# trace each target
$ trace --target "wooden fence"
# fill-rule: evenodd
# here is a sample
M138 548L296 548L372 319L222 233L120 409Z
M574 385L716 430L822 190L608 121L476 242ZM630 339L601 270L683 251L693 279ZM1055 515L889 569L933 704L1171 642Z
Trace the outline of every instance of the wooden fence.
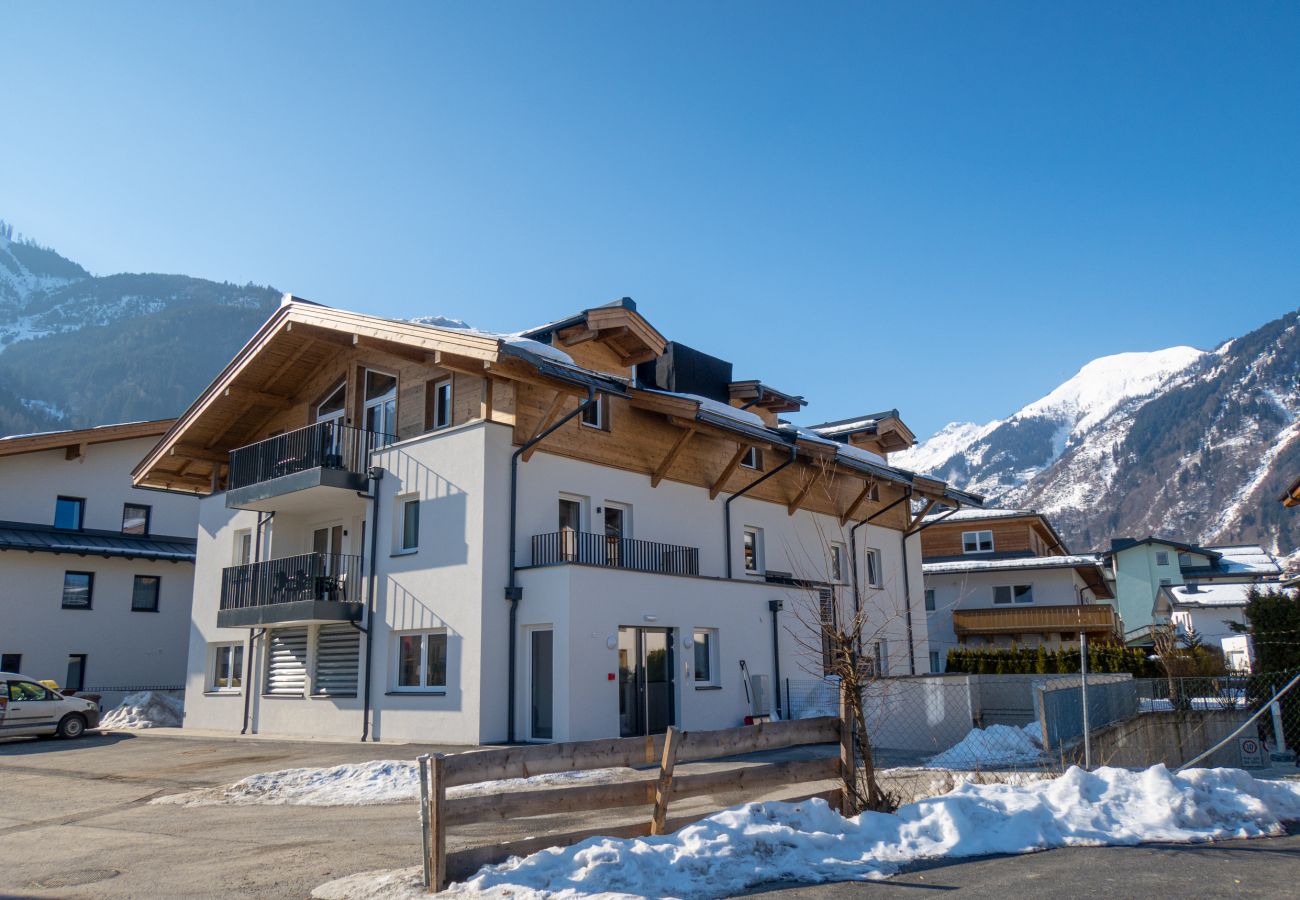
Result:
M842 779L854 766L850 730L841 728L842 715L794 721L777 721L716 731L680 731L671 727L665 735L510 747L420 758L422 782L427 783L427 803L422 801L421 812L426 887L432 892L444 889L449 880L463 880L484 866L556 846L568 846L594 836L622 838L669 833L713 813L709 811L669 818L669 805L674 799L721 793L769 790L811 782ZM452 825L505 821L514 818L652 805L650 818L629 825L589 828L473 847L447 853L445 832ZM608 783L582 784L447 798L447 788L496 780L615 767L644 767L659 766L636 774L643 777ZM675 773L675 764L709 760L802 745L839 742L839 756L755 764L738 761L726 768L691 774ZM800 798L821 797L844 810L842 789L800 794Z

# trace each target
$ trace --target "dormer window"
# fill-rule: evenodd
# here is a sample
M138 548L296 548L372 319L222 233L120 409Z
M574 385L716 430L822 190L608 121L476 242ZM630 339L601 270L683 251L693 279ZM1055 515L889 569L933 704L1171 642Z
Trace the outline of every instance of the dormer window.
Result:
M993 552L994 548L993 534L991 530L975 531L963 532L962 536L963 548L963 553L968 554Z

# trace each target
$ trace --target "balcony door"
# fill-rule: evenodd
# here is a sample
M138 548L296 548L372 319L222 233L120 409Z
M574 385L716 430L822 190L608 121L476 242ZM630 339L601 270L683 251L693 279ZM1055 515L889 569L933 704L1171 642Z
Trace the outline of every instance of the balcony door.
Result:
M321 433L320 442L324 458L321 463L328 468L342 468L344 459L343 454L343 430L340 426L344 423L346 403L346 384L341 384L323 401L317 405L315 412L316 423Z
M559 559L565 562L579 561L579 557L584 515L584 503L581 498L561 495L558 502Z
M627 506L606 501L603 508L606 564L617 567L622 564L624 539L630 537L630 510Z
M397 391L397 377L373 370L365 370L365 383L364 422L367 430L382 437L375 439L384 442L396 435L397 429L396 413Z
M619 627L619 698L620 734L625 737L664 733L675 722L673 629L664 628L624 627Z

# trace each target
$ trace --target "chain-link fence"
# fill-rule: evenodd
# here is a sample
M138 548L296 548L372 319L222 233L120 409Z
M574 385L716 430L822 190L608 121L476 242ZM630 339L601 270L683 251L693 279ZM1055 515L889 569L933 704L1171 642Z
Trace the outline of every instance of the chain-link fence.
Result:
M1121 672L1081 675L994 675L956 674L877 679L864 689L863 712L878 766L985 772L1056 773L1071 765L1145 767L1161 762L1173 769L1232 738L1197 765L1264 767L1295 764L1290 751L1300 740L1300 685L1271 705L1270 699L1295 673L1199 678L1135 679ZM794 719L833 714L838 711L838 684L828 679L788 679L783 683L784 707ZM1246 724L1254 713L1263 710L1258 719Z

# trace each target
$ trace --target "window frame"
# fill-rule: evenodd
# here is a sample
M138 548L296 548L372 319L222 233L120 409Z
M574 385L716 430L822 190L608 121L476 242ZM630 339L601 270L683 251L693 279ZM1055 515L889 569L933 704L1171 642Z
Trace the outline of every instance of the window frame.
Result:
M748 575L760 576L765 574L765 561L763 528L755 526L744 526L742 530L742 565L744 572ZM752 537L753 557L753 566L750 565L750 558L746 551Z
M1168 567L1170 564L1168 551L1155 551L1155 564L1159 567Z
M21 673L22 657L23 653L0 653L0 671L10 672L17 674ZM16 664L12 666L8 664L16 659Z
M394 540L395 547L392 552L393 556L416 554L419 550L420 534L420 509L421 501L418 494L405 494L397 496L395 507ZM408 510L414 507L414 543L408 544L408 526L410 522L408 515Z
M205 693L232 694L243 694L243 674L245 647L244 642L219 642L210 645L212 649L210 670L207 675ZM236 684L222 685L218 676L220 661L224 654L228 659L229 667L227 680L236 680Z
M253 562L254 554L254 529L237 529L233 534L232 565L237 566L248 565ZM247 558L242 552L245 538L247 542Z
M847 549L844 544L833 541L830 545L829 571L831 583L842 584L847 582L845 561L847 560Z
M601 393L596 396L595 402L583 410L579 418L581 426L600 431L609 432L608 395Z
M80 531L84 530L86 499L82 497L76 497L68 495L57 495L56 500L56 507L54 521L54 527L62 531ZM62 502L69 502L77 504L77 523L75 527L59 526L59 509Z
M988 553L992 553L996 551L996 544L993 532L990 528L972 531L963 531L962 535L963 555L974 555ZM976 549L967 549L967 536L974 536L975 540L974 545ZM988 535L988 548L982 550L980 536L983 535Z
M866 577L866 586L875 589L883 589L883 558L880 548L867 547L864 554Z
M940 674L942 661L940 655L940 651L932 650L929 652L930 670L931 674Z
M155 613L160 612L161 576L148 574L134 574L132 583L131 612L151 612ZM137 606L136 598L141 579L152 579L154 584L153 591L153 603L152 607Z
M1011 606L1035 603L1032 582L1028 584L1012 584L996 585L992 587L993 605L998 606ZM1006 591L1007 600L997 600L999 591ZM1029 599L1020 599L1025 595Z
M924 608L926 612L934 612L937 610L936 589L932 588L925 588L923 594Z
M454 380L451 375L433 380L429 384L428 413L427 430L432 431L443 430L451 427L454 423ZM443 400L443 393L445 389L445 404Z
M86 677L88 665L88 654L84 653L68 653L68 667L67 674L71 675L71 667L74 660L79 661L80 670L79 672L78 683L74 686L71 678L65 678L65 683L62 690L69 692L80 692L86 690Z
M738 467L758 471L763 471L763 460L761 448L751 444L742 456Z
M697 627L692 627L692 683L696 690L721 688L721 675L719 661L719 629L712 627ZM708 677L700 679L698 665L701 636L703 636L706 647L706 657L708 665Z
M61 609L81 611L88 611L93 609L93 599L95 575L94 571L65 570L61 601ZM86 605L68 605L67 601L68 583L68 577L74 575L87 576Z
M448 628L393 631L392 663L389 693L396 694L446 694L450 678L449 639ZM401 685L402 663L401 649L403 638L416 637L420 638L419 662L417 676L417 685ZM442 684L428 684L428 663L432 637L442 637Z
M151 534L151 528L152 506L140 503L132 502L128 501L123 503L122 524L122 533L125 534L147 537ZM127 531L127 510L132 508L144 511L144 522L142 531Z

